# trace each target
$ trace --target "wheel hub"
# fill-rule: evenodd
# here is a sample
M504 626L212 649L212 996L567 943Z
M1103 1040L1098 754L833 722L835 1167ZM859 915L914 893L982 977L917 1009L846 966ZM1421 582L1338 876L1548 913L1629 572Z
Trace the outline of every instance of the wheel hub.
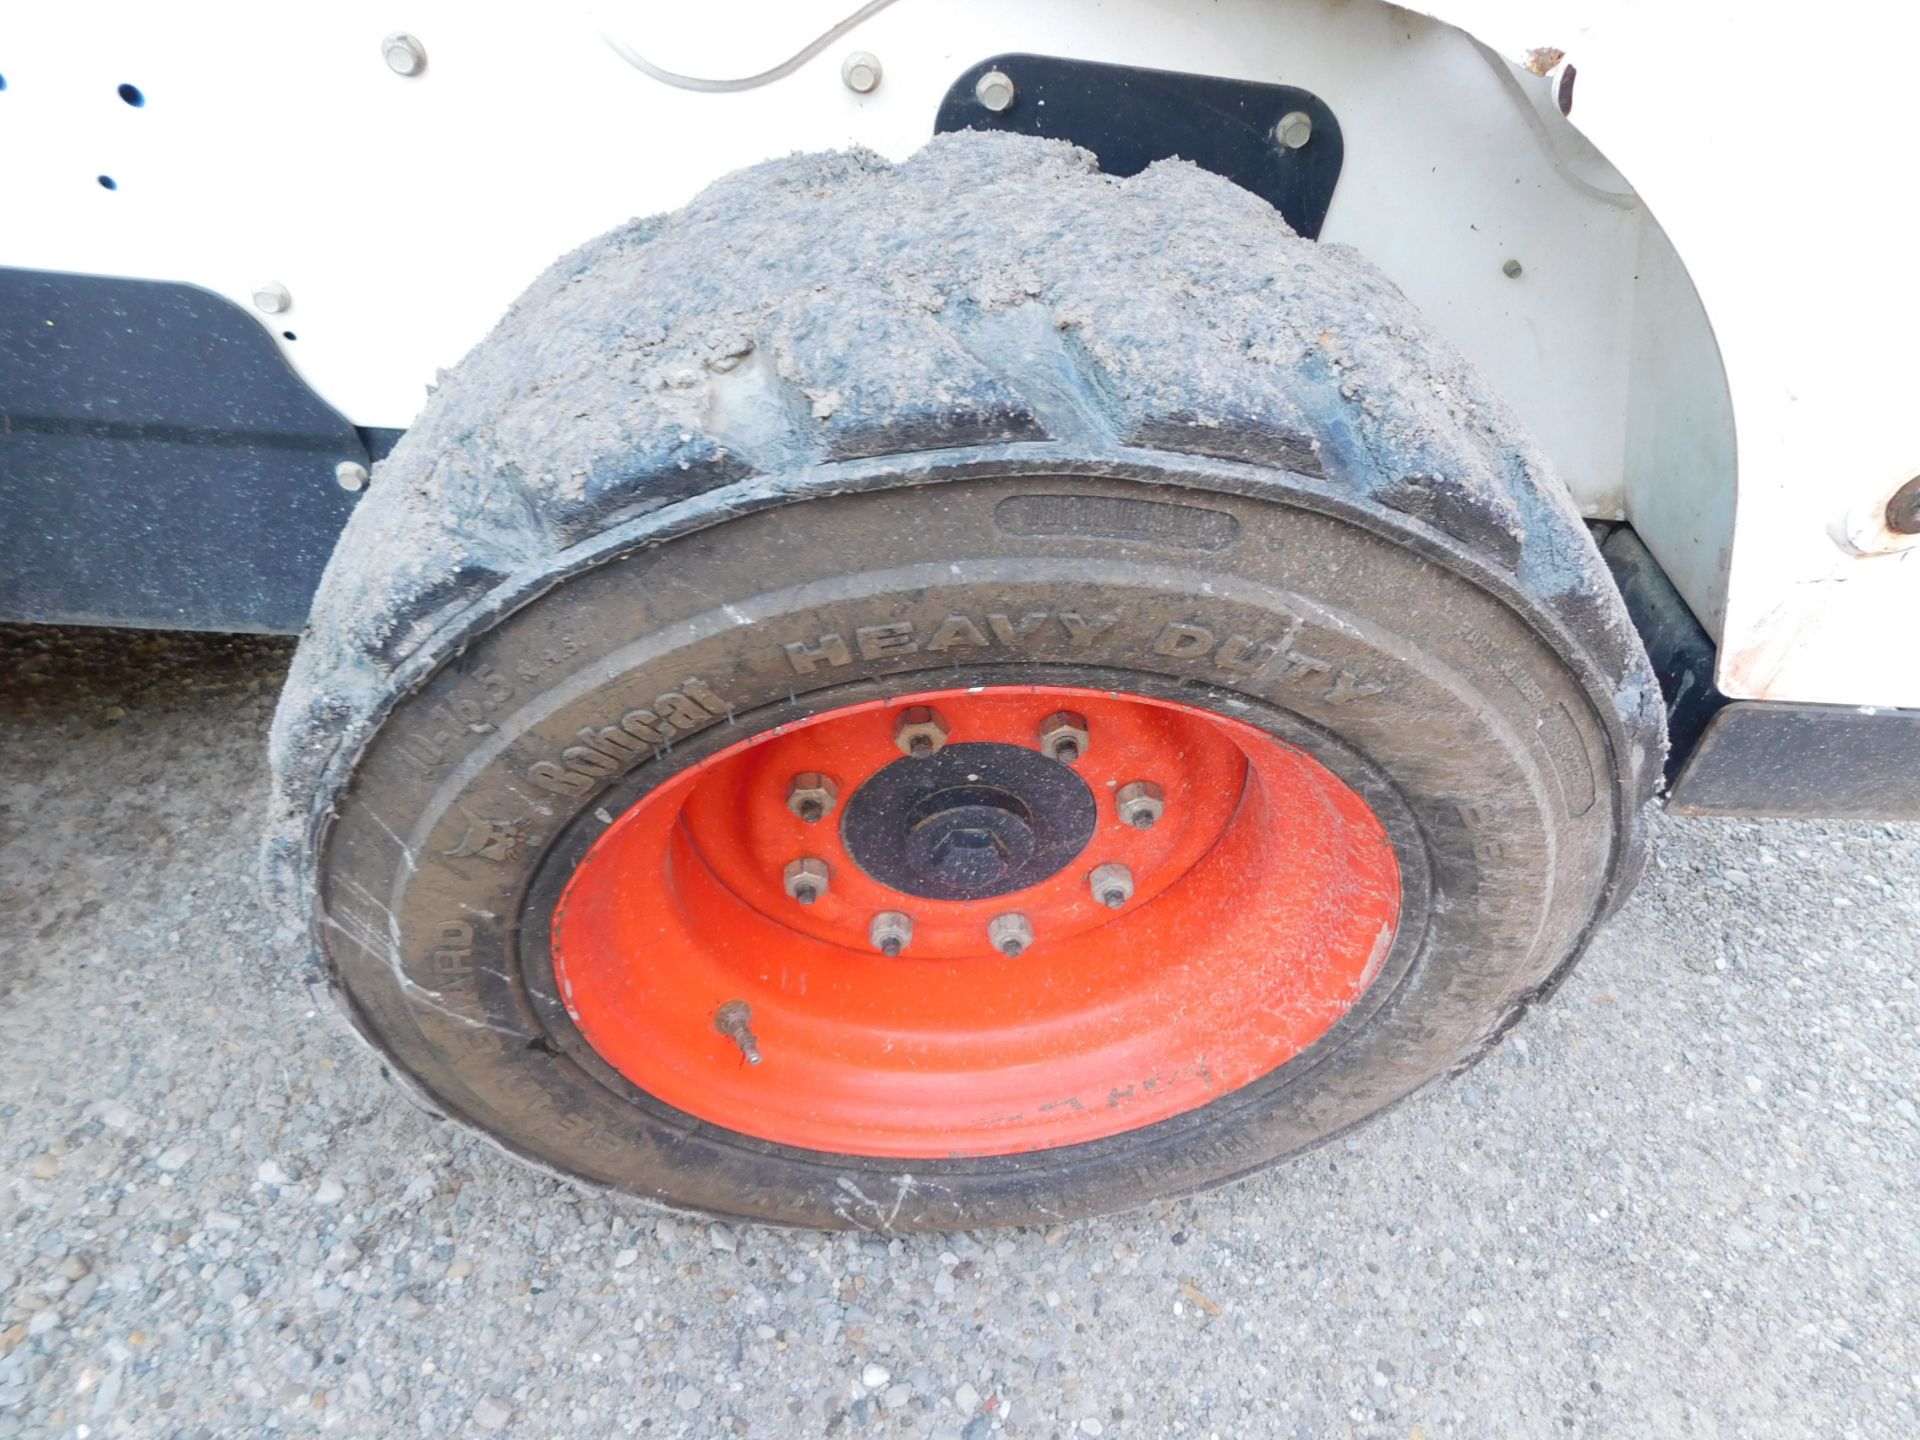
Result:
M949 901L983 900L1024 889L1054 876L1082 852L1096 830L1098 807L1089 788L1072 767L1027 747L997 742L962 742L925 756L908 756L886 766L862 783L847 805L841 831L846 850L868 876L906 895Z
M569 1014L593 1049L638 1087L700 1119L775 1143L828 1152L923 1157L1012 1153L1094 1140L1188 1111L1272 1071L1318 1039L1359 998L1383 959L1399 916L1398 862L1378 820L1362 798L1304 753L1247 724L1169 701L1062 687L962 689L858 703L751 737L668 779L617 817L577 867L553 914L553 972Z

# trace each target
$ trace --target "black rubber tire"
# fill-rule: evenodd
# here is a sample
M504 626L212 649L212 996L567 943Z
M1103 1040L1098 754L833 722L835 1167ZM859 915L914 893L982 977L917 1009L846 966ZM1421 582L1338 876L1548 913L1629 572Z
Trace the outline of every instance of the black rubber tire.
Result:
M903 1230L1027 1222L1109 1211L1223 1182L1325 1139L1475 1056L1558 977L1631 880L1663 745L1659 694L1584 524L1512 416L1364 260L1295 238L1263 202L1182 163L1116 182L1066 147L1004 136L948 136L897 168L866 155L801 157L730 176L678 215L617 230L561 261L443 384L375 479L330 565L274 724L275 872L342 1010L410 1090L534 1164L685 1207L781 1223ZM1397 849L1407 898L1400 934L1362 1003L1311 1049L1263 1079L1185 1115L1097 1142L1019 1156L910 1163L788 1149L715 1128L636 1092L585 1047L551 992L544 920L568 868L611 815L682 766L760 729L856 699L946 684L1045 680L1173 695L1259 723L1311 751L1373 801ZM672 743L615 765L580 735L639 709Z

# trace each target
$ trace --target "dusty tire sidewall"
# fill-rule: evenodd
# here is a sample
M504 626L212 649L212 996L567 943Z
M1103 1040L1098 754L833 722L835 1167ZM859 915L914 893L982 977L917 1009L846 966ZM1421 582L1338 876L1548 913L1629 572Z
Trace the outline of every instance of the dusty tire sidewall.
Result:
M537 1164L683 1206L783 1223L941 1229L1109 1211L1223 1182L1340 1132L1468 1057L1582 942L1602 904L1619 857L1624 799L1609 716L1522 610L1469 577L1477 563L1385 516L1356 515L1275 481L1260 496L1199 489L1206 476L958 475L780 504L652 544L605 545L592 563L510 611L435 638L442 659L395 703L355 766L321 835L316 931L357 1026L439 1105ZM1362 1005L1318 1046L1268 1077L1187 1115L1090 1145L988 1161L886 1161L794 1151L717 1129L636 1095L571 1034L542 963L540 905L588 837L653 783L752 732L858 699L946 687L957 680L1137 685L1261 724L1320 758L1376 802L1419 904ZM570 792L582 736L637 712L683 723L655 757Z

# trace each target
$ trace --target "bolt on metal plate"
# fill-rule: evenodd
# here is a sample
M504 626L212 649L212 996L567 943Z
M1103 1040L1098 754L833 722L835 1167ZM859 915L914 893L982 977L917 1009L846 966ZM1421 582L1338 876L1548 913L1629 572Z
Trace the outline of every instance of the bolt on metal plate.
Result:
M1303 149L1312 139L1313 125L1311 116L1304 111L1292 111L1282 117L1273 129L1276 141L1289 150Z
M878 58L870 52L857 51L848 55L843 61L841 68L841 77L846 87L858 94L871 94L881 82L883 71Z
M387 66L398 75L410 77L420 74L426 66L426 53L421 43L412 35L402 32L396 32L385 37L382 42L382 52Z
M990 112L999 113L1005 112L1013 105L1017 92L1013 80L1001 70L990 70L979 77L975 87L975 96L979 104Z
M267 314L280 314L286 312L292 304L292 297L287 287L279 282L267 281L255 286L252 296L256 308Z

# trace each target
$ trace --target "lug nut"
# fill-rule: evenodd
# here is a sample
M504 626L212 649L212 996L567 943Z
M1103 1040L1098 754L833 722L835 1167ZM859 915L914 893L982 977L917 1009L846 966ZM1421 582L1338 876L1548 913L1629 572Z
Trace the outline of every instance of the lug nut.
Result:
M757 1039L750 1028L751 1008L745 1001L733 1000L722 1005L715 1014L714 1025L717 1031L731 1040L738 1046L747 1064L756 1066L762 1063L762 1056L757 1045Z
M1152 829L1165 812L1165 792L1154 782L1134 781L1120 787L1115 796L1117 810L1123 822L1137 829Z
M895 728L895 743L905 753L915 758L933 755L946 744L951 729L938 711L926 706L910 706L900 712Z
M1033 927L1025 915L1016 912L1001 915L991 921L988 928L989 939L995 948L1008 957L1017 957L1032 945L1034 938Z
M830 871L825 861L812 857L802 857L788 863L784 871L785 888L790 897L803 905L812 905L828 891Z
M1086 718L1077 712L1061 711L1048 716L1039 726L1039 745L1042 752L1057 761L1071 765L1087 752L1090 738Z
M1311 116L1301 110L1285 114L1276 125L1273 134L1278 143L1287 149L1298 150L1307 145L1312 138L1313 124Z
M976 83L975 93L978 103L991 112L998 113L1006 111L1014 102L1017 92L1013 80L1002 71L992 70L982 75Z
M1107 863L1097 867L1089 874L1089 884L1095 898L1108 908L1117 909L1125 905L1134 893L1134 881L1130 868L1121 863Z
M889 957L899 956L910 943L913 931L913 922L907 914L896 911L887 911L875 915L870 924L870 940L874 947Z
M837 783L824 773L808 771L797 774L791 780L787 802L791 811L803 821L810 824L816 823L832 812L837 800Z

